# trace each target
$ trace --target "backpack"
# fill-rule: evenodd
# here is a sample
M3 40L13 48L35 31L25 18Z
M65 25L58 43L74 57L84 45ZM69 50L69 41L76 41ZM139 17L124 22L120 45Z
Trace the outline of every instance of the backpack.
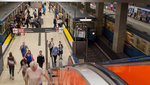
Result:
M15 62L13 56L12 58L8 57L8 65L13 66L14 66Z

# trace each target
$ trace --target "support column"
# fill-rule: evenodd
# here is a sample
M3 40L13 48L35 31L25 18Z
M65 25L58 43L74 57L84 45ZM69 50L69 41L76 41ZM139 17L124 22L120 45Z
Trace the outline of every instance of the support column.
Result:
M124 48L124 43L126 36L126 29L127 17L128 7L128 3L117 3L117 8L116 13L115 17L116 15L115 22L115 27L113 41L113 51L115 51L117 53L122 53Z
M90 2L85 2L84 10L85 9L84 11L88 13L89 13L91 8L90 7Z
M97 2L96 5L96 16L97 20L96 25L96 33L98 37L102 35L103 23L103 17L104 3L102 2Z

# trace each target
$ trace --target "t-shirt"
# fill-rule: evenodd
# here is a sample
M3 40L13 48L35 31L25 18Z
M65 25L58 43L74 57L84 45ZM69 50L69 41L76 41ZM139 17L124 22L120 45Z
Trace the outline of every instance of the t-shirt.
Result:
M46 8L43 8L44 13L46 10Z
M41 78L43 74L44 76L44 72L39 66L36 71L32 71L32 69L30 68L27 69L26 76L30 77L29 78L29 85L40 85L42 82L42 78Z
M54 43L53 42L49 42L50 49L51 48L53 48Z
M26 53L28 47L26 45L22 45L20 48L22 53Z
M58 52L58 48L53 48L52 52L54 56L57 56Z
M61 44L58 45L59 51L62 51L63 49L63 45Z
M44 56L43 55L39 55L37 58L37 63L42 64L43 64L45 60L44 61Z
M8 57L8 65L10 66L14 66L15 63L14 58L15 57Z

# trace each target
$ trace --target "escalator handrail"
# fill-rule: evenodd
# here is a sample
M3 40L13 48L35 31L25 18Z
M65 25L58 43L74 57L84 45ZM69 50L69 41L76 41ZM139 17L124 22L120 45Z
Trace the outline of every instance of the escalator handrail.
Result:
M117 75L108 69L103 66L96 64L87 63L83 63L81 64L76 64L63 66L60 68L67 68L65 67L69 68L71 65L71 67L75 67L81 65L88 65L93 67L101 71L111 79L118 85L128 85L126 82ZM56 67L56 69L61 69L58 67Z
M99 64L106 64L117 63L121 63L134 62L143 61L150 60L150 56L138 56L140 57L127 58L119 59L107 61L103 62L99 62Z
M126 82L117 75L108 69L102 66L101 65L88 63L88 65L90 65L96 68L101 71L110 78L118 85L128 85Z

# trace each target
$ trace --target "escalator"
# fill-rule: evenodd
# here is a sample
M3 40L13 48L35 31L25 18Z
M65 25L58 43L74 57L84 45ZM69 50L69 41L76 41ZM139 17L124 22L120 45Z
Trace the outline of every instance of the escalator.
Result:
M73 57L70 56L68 60L68 65L63 66L63 65L60 66L50 67L49 71L48 69L49 76L52 82L54 82L54 85L128 85L127 83L114 73L108 69L101 65L100 65L93 63L76 64L75 65ZM52 64L51 66L53 66Z
M115 74L106 68L102 66L94 64L88 63L84 64L82 64L70 65L57 68L53 69L52 72L55 76L53 78L54 80L52 81L56 84L53 85L128 85L127 83Z
M121 62L117 61L116 63L109 63L111 62L103 63L91 63L75 64L73 60L74 59L70 57L70 59L68 59L68 65L64 66L59 66L51 68L51 72L50 73L51 79L53 79L54 85L149 85L150 81L149 82L150 72L150 62L148 61L137 61L131 62L133 61L127 62Z

